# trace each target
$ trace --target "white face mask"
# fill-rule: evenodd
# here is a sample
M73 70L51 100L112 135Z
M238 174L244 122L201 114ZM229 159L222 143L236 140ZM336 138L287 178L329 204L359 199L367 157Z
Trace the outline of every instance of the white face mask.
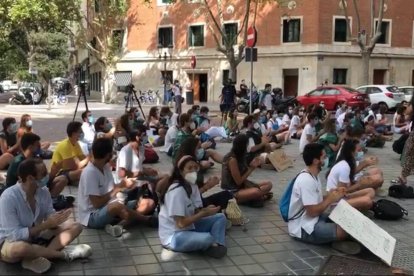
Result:
M30 120L26 121L26 125L25 123L26 127L32 127L33 125L33 124L32 120Z
M184 178L187 182L191 184L195 184L197 179L197 172L190 172L192 173L187 173Z

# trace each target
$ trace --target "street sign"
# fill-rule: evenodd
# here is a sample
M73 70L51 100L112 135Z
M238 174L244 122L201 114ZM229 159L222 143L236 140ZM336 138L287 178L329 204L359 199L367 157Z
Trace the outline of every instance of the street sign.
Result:
M38 69L34 68L29 68L29 74L36 75L38 74Z
M257 52L258 54L257 48L245 48L245 61L248 62L257 62Z
M254 26L252 26L248 28L247 33L247 46L251 48L255 47L257 39L257 32Z
M196 66L196 56L193 55L191 58L191 67L193 70Z

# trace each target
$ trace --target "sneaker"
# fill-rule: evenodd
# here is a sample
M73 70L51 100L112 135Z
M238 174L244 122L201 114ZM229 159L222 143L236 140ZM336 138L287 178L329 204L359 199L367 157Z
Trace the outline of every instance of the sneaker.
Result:
M109 224L105 226L105 229L106 233L107 233L113 237L118 237L122 236L123 231L123 227L120 225L111 225Z
M355 255L360 253L361 251L361 247L357 242L349 241L339 241L331 243L332 248L338 251L348 255Z
M51 267L51 262L45 258L41 257L37 257L39 258L31 259L24 259L21 263L23 268L31 271L35 273L40 274L44 273L50 269Z
M64 248L63 251L65 254L65 259L70 262L76 259L83 258L87 258L92 255L92 249L89 245L85 244L80 244L76 245L69 245Z
M71 196L67 196L59 195L58 197L53 199L53 208L57 211L64 210L62 209L72 208L75 200L75 198Z
M205 252L206 255L210 257L218 259L223 257L226 256L227 252L227 247L219 245L220 246L210 246Z

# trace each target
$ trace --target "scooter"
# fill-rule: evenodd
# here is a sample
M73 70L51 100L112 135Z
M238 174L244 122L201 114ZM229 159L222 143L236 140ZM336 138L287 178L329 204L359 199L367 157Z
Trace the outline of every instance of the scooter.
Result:
M18 93L14 94L9 100L10 105L21 105L19 104L25 105L34 104L38 104L40 103L42 99L42 95L37 89L30 87L25 87L19 89Z

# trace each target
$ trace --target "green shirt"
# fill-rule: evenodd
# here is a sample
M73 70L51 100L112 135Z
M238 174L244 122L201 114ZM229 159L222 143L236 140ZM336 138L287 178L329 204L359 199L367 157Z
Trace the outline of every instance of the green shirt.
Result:
M175 159L178 151L181 145L187 138L192 137L192 134L187 132L180 129L178 132L174 145L173 150L172 156L173 158L173 163L177 162L176 161Z
M9 166L7 173L6 182L6 187L10 187L16 184L18 180L17 171L20 164L21 163L26 159L24 155L22 154L20 154L15 157L14 158L12 162Z

